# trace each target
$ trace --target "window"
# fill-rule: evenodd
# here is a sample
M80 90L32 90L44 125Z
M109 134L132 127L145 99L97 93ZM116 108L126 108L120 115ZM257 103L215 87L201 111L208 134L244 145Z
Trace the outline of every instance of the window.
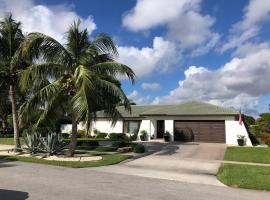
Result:
M127 120L129 121L125 121L124 124L124 132L127 133L135 133L137 134L139 130L141 122L140 120Z

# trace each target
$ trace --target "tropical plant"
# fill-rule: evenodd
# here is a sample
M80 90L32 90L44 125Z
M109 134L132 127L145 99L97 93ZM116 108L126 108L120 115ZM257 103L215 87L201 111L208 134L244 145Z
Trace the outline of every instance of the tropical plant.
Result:
M90 130L91 123L96 117L96 112L100 110L104 110L104 114L112 119L113 124L121 116L115 106L120 102L124 102L125 109L131 110L128 99L121 88L121 85L117 78L124 75L134 82L135 74L128 66L116 62L115 59L118 55L116 47L111 38L105 34L99 34L93 40L89 40L89 36L87 30L79 30L80 21L70 27L67 33L67 44L63 45L52 38L41 33L33 33L28 36L23 46L23 55L26 57L36 58L43 61L40 63L35 63L22 72L21 85L22 89L32 89L33 86L39 85L50 78L51 81L45 86L35 92L21 108L20 113L20 120L27 117L28 113L38 108L42 108L45 110L35 125L37 126L44 121L50 123L64 114L67 114L72 117L72 130L70 146L70 156L74 155L77 139L77 125L80 120L86 125L87 130Z
M25 38L22 32L20 22L16 22L11 16L7 17L0 21L0 88L4 88L9 90L9 96L11 103L13 123L15 151L20 148L19 134L18 117L17 106L18 100L17 89L18 87L19 71L27 66L27 62L21 59L21 45Z
M147 136L148 134L146 130L142 130L140 133L140 137L142 141L146 141L147 140Z
M40 149L46 153L46 154L50 156L58 153L62 151L67 144L63 139L61 139L60 135L59 135L55 133L48 133L46 136L40 139L41 145Z
M25 143L27 147L28 148L26 148L29 153L32 154L32 155L37 153L40 149L40 133L36 132L32 132L34 133L25 133L27 134L23 136Z
M2 132L6 132L8 128L8 116L11 112L11 108L10 103L8 99L8 89L6 88L1 88L0 86L0 113L1 129L4 131Z

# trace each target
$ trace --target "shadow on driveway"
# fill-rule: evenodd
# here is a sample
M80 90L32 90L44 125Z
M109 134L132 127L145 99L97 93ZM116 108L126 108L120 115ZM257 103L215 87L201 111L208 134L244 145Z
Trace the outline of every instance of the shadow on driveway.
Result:
M18 191L10 190L0 189L0 199L3 200L25 200L29 198L29 196L27 192Z

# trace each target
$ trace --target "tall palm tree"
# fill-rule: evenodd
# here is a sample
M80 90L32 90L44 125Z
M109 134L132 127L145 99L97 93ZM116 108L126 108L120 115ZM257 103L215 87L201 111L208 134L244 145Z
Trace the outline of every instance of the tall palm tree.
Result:
M54 39L41 33L33 33L29 35L24 44L22 55L37 59L37 63L27 68L22 74L21 85L23 89L31 88L36 85L41 85L41 83L49 78L50 82L32 95L28 100L21 108L20 115L20 119L27 118L27 113L34 109L43 108L44 112L39 119L36 126L45 121L52 122L64 114L69 114L72 118L72 130L70 146L70 156L74 156L77 138L77 125L79 121L83 121L89 131L91 123L95 118L95 112L102 109L111 118L114 123L120 115L115 106L123 100L126 109L130 110L129 100L121 88L121 84L117 79L121 76L125 75L134 83L135 73L127 66L116 62L115 59L118 55L117 49L111 38L105 34L100 34L90 40L87 30L80 30L79 25L79 21L71 25L67 33L67 42L64 46Z
M20 59L20 46L22 42L23 42L25 38L22 32L21 28L21 24L13 19L11 15L8 17L3 19L0 23L0 86L3 88L9 88L9 96L11 103L13 123L14 135L14 142L15 146L14 150L16 151L20 148L19 133L18 119L17 104L17 93L16 89L18 85L19 70L24 68L26 66L24 62Z

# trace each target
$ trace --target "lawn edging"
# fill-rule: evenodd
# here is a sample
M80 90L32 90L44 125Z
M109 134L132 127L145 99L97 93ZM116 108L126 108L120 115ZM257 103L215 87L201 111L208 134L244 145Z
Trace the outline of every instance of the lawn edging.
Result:
M129 155L115 154L109 154L107 155L102 155L102 159L97 161L61 161L51 160L47 160L40 158L33 157L15 156L0 156L0 160L11 161L18 161L32 163L41 164L45 164L50 165L67 167L74 168L78 168L97 167L116 164L117 164L127 159L129 159L133 157Z
M259 166L242 164L238 164L222 163L218 171L217 177L219 181L228 186L239 188L251 189L260 190L265 190L270 191L270 181L269 177L270 173L270 167L264 166Z

